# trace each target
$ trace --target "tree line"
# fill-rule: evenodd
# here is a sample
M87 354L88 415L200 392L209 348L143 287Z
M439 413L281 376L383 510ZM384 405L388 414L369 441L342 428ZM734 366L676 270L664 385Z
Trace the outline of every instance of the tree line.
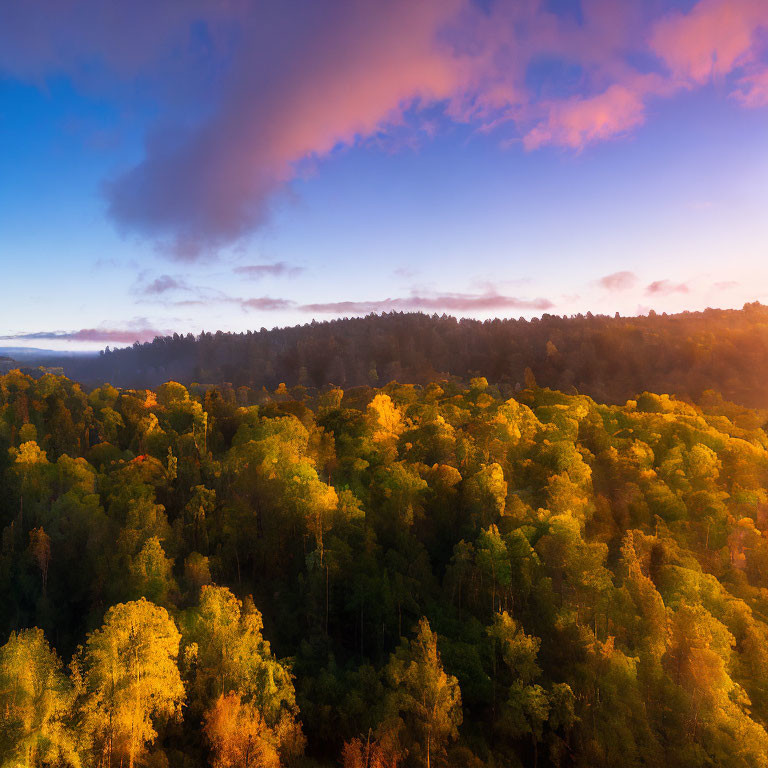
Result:
M705 391L697 404L647 392L616 406L538 386L532 376L514 395L484 379L314 390L281 384L272 390L165 383L153 389L119 389L106 384L89 391L64 376L0 375L0 766L196 767L329 766L352 768L523 766L598 768L618 765L768 767L768 440L762 414Z
M752 407L768 408L768 395L763 383L768 373L768 308L754 302L739 310L715 310L631 317L582 315L482 321L416 313L394 313L243 333L208 333L157 337L153 342L105 352L96 358L68 358L46 363L63 367L66 374L93 387L107 380L125 387L155 387L171 378L187 385L194 382L273 389L283 382L290 386L325 387L382 386L391 381L423 385L440 378L457 377L463 381L480 375L512 392L526 386L525 372L528 368L540 385L572 393L588 394L598 401L620 404L642 391L664 392L695 400L709 388L720 392L729 400Z

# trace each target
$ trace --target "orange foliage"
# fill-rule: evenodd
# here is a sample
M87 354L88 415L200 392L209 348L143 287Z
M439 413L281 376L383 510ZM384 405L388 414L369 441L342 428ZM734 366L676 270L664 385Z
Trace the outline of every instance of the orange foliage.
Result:
M232 692L218 698L205 717L204 731L211 744L214 756L213 763L214 768L279 768L280 761L277 749L278 738L272 729L266 724L258 710L250 703L241 701L239 694Z

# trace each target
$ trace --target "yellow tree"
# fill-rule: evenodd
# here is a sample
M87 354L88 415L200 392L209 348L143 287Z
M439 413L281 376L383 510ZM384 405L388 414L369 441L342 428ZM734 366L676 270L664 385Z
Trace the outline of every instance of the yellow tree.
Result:
M403 416L400 410L387 394L379 393L372 400L367 407L366 415L372 431L372 439L385 461L393 461L397 454L397 442L398 438L405 428Z
M23 525L24 515L24 499L39 500L45 496L45 488L47 484L46 476L50 463L47 458L46 452L33 440L22 443L18 449L11 449L14 460L13 469L19 481L20 492L19 499L21 520Z
M107 612L103 626L89 635L82 662L81 703L84 728L96 763L110 767L114 761L127 762L129 768L133 768L144 749L156 736L155 723L179 715L184 695L184 689L177 665L180 637L177 627L166 610L143 599L137 601L115 605ZM80 673L79 662L75 669Z
M251 703L242 701L239 694L232 692L220 696L206 714L204 720L204 731L212 747L214 768L279 768L280 764L279 751L279 735L267 725L257 708Z
M276 735L281 755L289 757L303 752L304 739L299 722L292 675L287 667L276 659L262 633L262 617L249 598L244 605L227 588L211 585L202 586L199 606L190 613L188 628L185 632L185 656L188 662L191 688L191 709L207 709L209 715L224 695L235 693L258 713L265 723Z
M64 721L71 709L74 696L72 687L63 671L61 661L49 645L40 629L34 628L11 634L9 640L0 650L0 764L5 768L27 768L44 765L79 766L73 738Z

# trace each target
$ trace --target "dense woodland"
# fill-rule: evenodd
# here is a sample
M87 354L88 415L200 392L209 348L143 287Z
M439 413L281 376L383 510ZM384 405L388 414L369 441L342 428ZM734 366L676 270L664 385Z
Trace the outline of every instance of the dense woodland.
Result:
M244 385L272 390L284 381L288 386L382 386L391 381L422 384L451 375L465 380L480 375L495 384L523 387L525 367L530 367L539 384L566 392L588 394L599 401L620 404L642 391L664 392L695 399L712 388L728 399L752 407L768 407L768 308L755 302L740 310L708 310L698 313L628 317L545 315L541 318L481 321L415 313L394 313L240 334L226 333L160 337L147 344L109 351L94 359L65 359L45 365L60 365L71 378L96 386L106 381L125 387L155 387L168 380L190 383Z
M17 371L0 377L0 766L239 768L316 765L352 768L523 766L768 767L768 441L764 415L705 392L698 406L648 392L618 407L532 385L507 398L485 380L314 391L281 385L273 391L164 384L152 391L99 387L89 392L62 376L32 378Z

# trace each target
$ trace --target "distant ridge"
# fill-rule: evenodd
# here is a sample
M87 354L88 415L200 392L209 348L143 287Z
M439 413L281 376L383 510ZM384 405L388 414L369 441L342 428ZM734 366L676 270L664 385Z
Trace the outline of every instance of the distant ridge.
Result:
M71 351L65 351L39 348L6 346L7 347L0 347L0 357L7 356L11 359L19 361L23 360L27 361L31 359L47 360L53 358L94 356L93 352Z
M280 383L318 388L330 384L341 386L382 385L394 379L403 383L422 383L449 375L464 379L479 375L514 389L525 385L527 367L541 386L589 394L599 401L621 403L643 391L667 392L694 399L710 388L739 404L768 408L768 308L756 302L739 310L708 309L704 311L634 317L579 315L564 317L546 314L540 318L479 321L418 313L392 313L242 333L215 333L157 338L152 342L102 353L98 358L58 360L68 375L92 386L108 381L117 386L150 387L171 379L184 383L248 385L273 389Z

